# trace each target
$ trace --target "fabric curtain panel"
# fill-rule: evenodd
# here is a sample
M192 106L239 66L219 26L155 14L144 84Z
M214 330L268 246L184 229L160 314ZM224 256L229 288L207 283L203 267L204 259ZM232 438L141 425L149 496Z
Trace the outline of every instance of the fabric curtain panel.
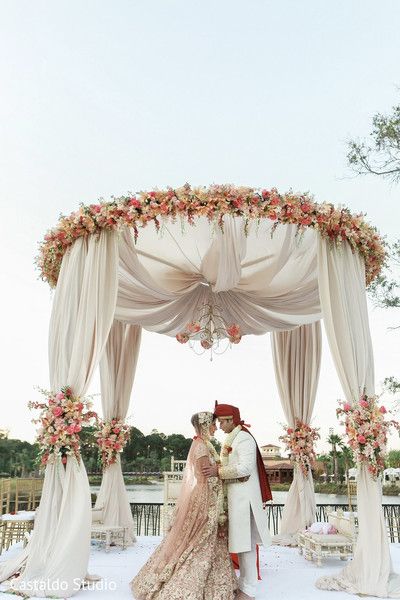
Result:
M295 426L296 419L310 425L314 406L319 377L321 358L321 326L319 321L309 325L305 325L291 331L283 332L274 332L271 336L274 366L277 385L286 420L291 427ZM282 516L280 534L274 537L274 542L283 545L297 545L296 536L298 532L315 521L316 508L313 479L311 469L304 475L299 467L295 462L294 469L294 478L289 490Z
M49 334L49 365L51 389L58 392L63 386L69 385L77 396L84 396L95 368L99 362L112 325L115 309L118 281L118 240L116 232L103 232L98 236L78 239L64 258L54 299ZM62 464L60 459L46 467L43 491L32 536L26 548L12 564L4 563L0 569L0 579L4 580L22 567L22 574L13 581L13 588L31 596L52 596L69 597L79 591L78 582L86 577L90 550L91 502L88 478L82 461L78 462L74 457L68 456L66 466ZM39 594L35 588L39 580L41 586Z
M131 325L120 322L114 320L100 364L101 392L103 415L106 421L116 418L122 421L127 416L140 347L141 335L141 327L137 325ZM133 544L135 540L133 518L126 490L121 468L120 456L118 455L116 462L105 468L100 489L96 501L96 508L103 508L103 524L122 526L128 530L127 538L128 544Z
M363 390L370 396L375 394L373 352L369 326L365 286L365 268L363 260L358 253L353 253L349 245L345 244L340 248L332 247L326 240L320 239L318 245L319 290L325 328L338 375L344 390L345 399L352 404L357 403ZM358 467L357 484L357 507L359 531L353 560L335 577L322 577L317 582L317 587L324 589L346 590L351 593L383 597L400 598L400 576L392 572L389 544L384 521L382 506L381 481L373 479L365 464Z
M135 245L129 228L122 232L120 242L119 288L115 319L134 324L139 324L148 330L173 336L182 331L188 322L198 319L200 308L205 304L218 305L225 324L237 323L244 334L262 334L270 331L291 329L300 325L318 321L321 317L318 288L316 248L316 232L306 231L300 239L295 226L287 225L277 229L271 238L272 223L251 224L246 239L243 219L224 218L224 234L218 228L210 240L210 226L206 219L200 219L190 232L182 232L179 224L168 223L157 236L147 228L142 229Z

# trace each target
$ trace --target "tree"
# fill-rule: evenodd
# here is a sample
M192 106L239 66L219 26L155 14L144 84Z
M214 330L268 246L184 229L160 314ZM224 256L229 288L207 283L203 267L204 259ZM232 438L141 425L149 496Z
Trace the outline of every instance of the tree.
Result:
M392 113L388 115L384 115L380 113L375 114L372 120L373 129L370 135L371 142L351 140L348 143L348 152L347 157L350 167L359 175L371 174L383 177L389 179L394 182L400 182L400 104L392 108Z
M331 451L332 453L334 475L334 479L337 484L338 481L339 474L338 455L338 448L342 447L342 440L340 436L336 434L331 433L326 441L331 445L332 449Z
M373 141L369 144L365 141L349 140L348 145L347 157L349 165L357 175L363 175L370 174L388 179L395 183L400 182L400 104L393 107L390 115L375 114L372 120L373 127L370 136ZM385 308L400 308L400 281L399 277L400 265L400 239L388 247L388 263L386 267L370 286L369 291L376 305ZM384 379L384 386L387 391L394 393L400 391L400 381L392 376ZM399 324L393 328L400 328Z
M386 466L388 467L395 468L399 468L400 466L400 450L390 450L387 456L386 461Z

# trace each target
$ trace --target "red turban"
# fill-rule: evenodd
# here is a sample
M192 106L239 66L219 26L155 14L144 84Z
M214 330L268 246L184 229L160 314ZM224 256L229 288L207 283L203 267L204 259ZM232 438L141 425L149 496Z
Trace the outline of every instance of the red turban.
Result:
M235 426L242 425L242 431L245 431L255 439L247 428L251 425L246 425L242 419L241 421L240 411L237 407L227 404L219 404L216 400L215 405L214 414L216 418L223 417L232 417ZM264 503L272 499L272 495L263 460L257 443L256 441L257 464L260 486L261 491L262 501Z

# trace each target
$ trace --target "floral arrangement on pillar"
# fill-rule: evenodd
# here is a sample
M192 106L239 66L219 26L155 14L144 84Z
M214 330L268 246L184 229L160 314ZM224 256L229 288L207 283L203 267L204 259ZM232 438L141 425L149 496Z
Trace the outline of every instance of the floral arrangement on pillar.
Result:
M101 453L101 461L103 466L103 470L116 462L118 454L122 452L130 437L130 426L123 421L116 418L108 420L99 421L99 427L95 434L96 439Z
M41 410L38 418L31 421L39 426L36 440L40 447L40 461L43 466L56 461L57 457L61 457L61 462L66 465L68 456L74 456L79 463L81 459L80 448L80 433L82 428L94 425L97 420L97 413L91 410L91 402L87 399L76 396L70 386L65 386L58 392L50 392L40 388L40 392L47 398L45 402L32 401L28 403L29 409Z
M307 476L312 462L316 459L315 447L315 443L320 437L319 433L319 428L314 428L298 419L296 419L294 427L288 426L284 426L285 434L279 438L285 445L285 450L289 452L291 456L291 460L295 462L299 467L304 476Z
M400 429L400 424L396 421L385 417L388 412L384 405L378 406L379 395L369 396L364 392L357 403L351 404L345 401L339 401L340 406L337 410L337 416L342 419L341 424L345 426L347 436L349 445L352 450L356 462L359 464L363 463L367 465L368 470L375 480L385 468L384 460L387 446L387 437L391 428Z

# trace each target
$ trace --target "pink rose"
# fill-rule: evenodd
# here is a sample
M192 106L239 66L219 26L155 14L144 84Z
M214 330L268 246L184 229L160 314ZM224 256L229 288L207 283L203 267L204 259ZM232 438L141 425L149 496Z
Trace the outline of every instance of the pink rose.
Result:
M350 403L346 402L343 407L343 409L345 412L349 412L347 411L351 410L351 406Z
M381 411L379 412L383 414L387 413L387 408L386 410L385 406L381 406L379 410Z
M360 406L364 408L368 408L369 406L368 402L364 400L360 400L359 405L360 403Z
M61 407L57 406L52 409L52 412L55 417L59 417L63 412L63 409Z
M61 401L65 399L65 396L63 392L60 392L56 394L56 400Z
M73 425L69 425L66 429L67 434L72 435L75 431L75 425L71 424Z
M79 423L74 425L74 433L79 433L81 431L82 427Z
M357 436L357 439L360 444L365 444L366 442L366 438L362 435L361 434Z
M50 442L51 444L55 444L57 441L58 437L57 435L53 435L52 437L51 435Z
M293 434L293 429L292 428L288 428L287 431L287 432L289 435Z
M181 343L182 344L184 344L188 342L189 338L188 334L184 333L179 333L175 335L177 336L176 337L177 341Z
M119 430L121 429L117 427L113 429L113 431L115 434L119 434L121 430Z
M205 339L201 341L201 346L205 349L210 349L212 347L212 343L210 343L207 339L206 341Z

